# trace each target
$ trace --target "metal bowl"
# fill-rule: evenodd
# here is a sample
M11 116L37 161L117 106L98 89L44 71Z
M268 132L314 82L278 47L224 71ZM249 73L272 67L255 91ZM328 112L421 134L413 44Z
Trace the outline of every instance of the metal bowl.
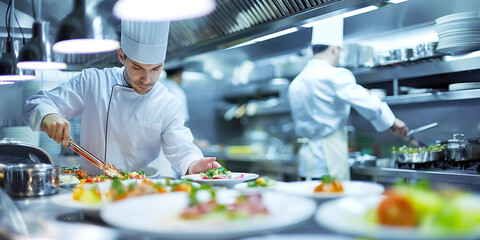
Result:
M422 163L429 162L429 153L427 152L424 152L420 153L415 153L401 154L397 154L397 159L398 163Z
M48 164L18 164L16 165L9 165L3 168L4 174L4 178L5 190L10 196L21 197L41 196L46 195L54 194L58 192L59 182L59 166Z

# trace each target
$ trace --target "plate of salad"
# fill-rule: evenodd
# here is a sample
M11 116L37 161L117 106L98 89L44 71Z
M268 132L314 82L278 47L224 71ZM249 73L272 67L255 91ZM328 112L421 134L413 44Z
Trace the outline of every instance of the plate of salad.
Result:
M251 173L233 172L229 171L224 167L220 167L218 168L214 168L202 173L198 174L194 174L182 176L181 179L185 179L204 184L210 184L218 186L225 186L230 187L238 183L252 180L257 178L260 176L257 174Z
M309 219L315 211L316 203L311 199L274 192L266 192L254 194L242 194L238 191L227 189L220 190L215 189L200 190L192 194L181 192L169 194L147 196L129 199L112 204L101 210L100 215L103 221L114 227L151 234L166 239L236 239L262 233L282 230L286 227L298 224Z
M315 217L317 223L336 232L377 239L480 239L480 195L453 189L432 190L424 180L414 184L398 184L386 191L384 195L376 196L348 197L326 202L319 207Z

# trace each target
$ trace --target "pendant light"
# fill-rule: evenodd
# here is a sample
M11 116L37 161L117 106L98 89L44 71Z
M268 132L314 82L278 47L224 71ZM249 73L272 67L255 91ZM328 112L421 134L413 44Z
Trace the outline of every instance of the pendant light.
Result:
M209 14L215 10L216 5L214 0L136 0L118 0L114 6L113 12L116 17L126 20L143 21L155 21L178 20L200 17Z
M14 35L14 31L13 26L11 29L11 24L13 20L14 16L14 0L10 0L6 12L5 20L6 24L7 34L7 38L5 46L5 51L2 55L0 59L0 81L14 81L31 80L35 79L35 75L25 74L24 75L24 71L18 71L16 64L17 62L16 55L13 49L13 40L12 35Z
M67 67L66 63L60 62L56 62L52 61L53 57L51 49L51 45L48 39L49 29L49 22L34 22L32 29L32 37L21 49L19 53L18 61L17 66L20 69L64 69Z
M93 53L106 52L116 50L120 46L117 34L113 27L106 22L103 21L102 17L98 15L94 6L87 6L85 0L75 0L72 12L63 19L60 23L56 41L52 49L56 52L71 54L78 53Z
M34 0L31 0L32 11L35 22L33 23L32 30L32 37L21 49L19 53L17 67L20 69L64 69L67 67L66 63L53 61L54 57L52 51L52 47L49 36L49 22L44 22L38 21L37 16L40 18L41 12L41 1L36 10Z

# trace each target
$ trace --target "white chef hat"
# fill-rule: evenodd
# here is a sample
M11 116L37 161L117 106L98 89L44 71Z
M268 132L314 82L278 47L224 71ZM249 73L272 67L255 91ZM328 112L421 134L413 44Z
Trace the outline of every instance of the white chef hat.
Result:
M323 45L330 45L341 46L343 43L343 17L334 16L329 18L318 21L312 28L312 35L311 44L314 45L320 44Z
M165 61L168 39L170 21L155 22L133 21L122 20L121 25L121 47L124 53L130 58L138 62L146 64L157 64Z

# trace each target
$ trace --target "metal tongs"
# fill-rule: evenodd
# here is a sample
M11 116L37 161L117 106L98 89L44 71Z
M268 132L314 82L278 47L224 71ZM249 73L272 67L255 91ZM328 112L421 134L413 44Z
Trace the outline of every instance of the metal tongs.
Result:
M428 124L424 126L423 126L410 130L404 138L404 140L412 144L413 146L418 147L424 147L428 146L424 143L416 139L412 136L412 134L424 131L434 127L438 125L438 121L434 123Z
M121 172L122 171L114 166L114 165L107 163L104 162L94 155L92 154L82 147L77 143L70 139L68 147L83 157L90 162L95 166L102 170L105 174L107 176L111 178L120 178L122 177Z

